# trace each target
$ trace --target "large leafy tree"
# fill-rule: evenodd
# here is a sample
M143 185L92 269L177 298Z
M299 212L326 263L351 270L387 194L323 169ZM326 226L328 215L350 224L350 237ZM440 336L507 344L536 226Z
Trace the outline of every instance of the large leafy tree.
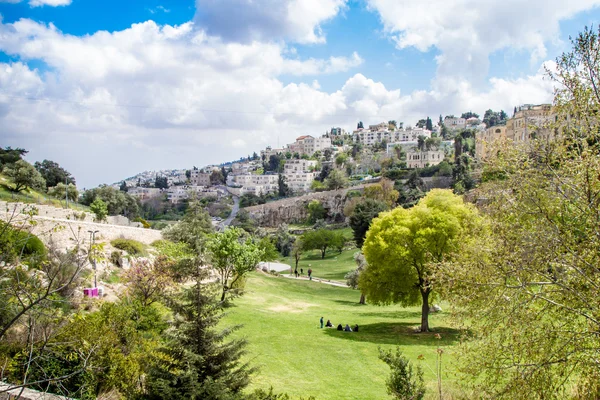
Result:
M74 202L76 202L78 198L79 194L76 187L72 184L66 185L63 183L58 183L56 186L48 188L48 194L57 198L61 199L65 199L65 197Z
M429 301L436 284L434 274L438 265L454 256L459 250L477 216L476 210L470 205L464 203L462 199L448 190L433 189L411 209L397 208L389 212L383 213L374 220L367 234L363 249L368 264L359 279L359 287L373 303L380 304L399 303L406 306L422 303L421 332L429 332Z
M34 166L45 180L48 188L57 186L58 183L75 185L75 180L69 172L63 168L57 163L53 161L49 160L44 160L41 162L35 162Z
M13 190L17 192L30 188L39 189L45 189L46 182L37 170L29 163L23 160L19 160L5 167L3 173L11 179L14 185Z
M10 147L0 148L0 173L4 167L10 164L13 164L22 159L23 156L29 152L25 149L19 148L14 149Z
M600 124L597 111L600 107L599 77L600 65L600 38L597 32L587 29L572 41L573 49L557 59L556 70L549 75L559 83L551 123L538 129L537 138L526 144L498 143L485 167L489 181L478 190L490 223L489 234L483 236L455 263L448 265L452 279L454 299L464 312L464 319L473 333L473 339L463 352L463 369L486 397L523 398L566 398L578 391L585 398L597 398L600 393L600 367L598 333L600 329L600 304L597 299L600 288L600 179Z

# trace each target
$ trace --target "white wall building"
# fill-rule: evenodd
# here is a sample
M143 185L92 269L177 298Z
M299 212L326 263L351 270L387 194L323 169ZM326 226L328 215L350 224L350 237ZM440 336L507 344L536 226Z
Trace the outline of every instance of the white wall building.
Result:
M162 189L158 188L157 188L132 187L134 188L129 188L127 193L132 196L138 198L143 201L159 195L162 193Z
M463 118L449 117L448 116L444 118L444 125L449 129L453 130L458 129L462 129L466 128L466 123L467 123L466 119Z
M428 166L432 166L441 163L444 159L444 152L440 150L424 151L420 151L414 148L407 152L406 158L407 168L424 168Z

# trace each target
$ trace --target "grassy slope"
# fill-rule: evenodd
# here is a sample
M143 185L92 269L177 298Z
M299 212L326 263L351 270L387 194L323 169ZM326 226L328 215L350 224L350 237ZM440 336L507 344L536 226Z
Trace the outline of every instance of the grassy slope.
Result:
M359 249L354 249L350 250L346 250L339 254L335 251L328 251L325 258L322 261L320 251L310 251L303 254L298 266L299 272L302 267L306 276L308 268L313 268L313 276L324 279L345 282L344 277L347 272L356 268L353 256ZM294 266L295 261L292 256L280 259L281 262Z
M60 200L50 196L45 193L39 192L32 189L28 189L24 190L19 193L15 193L8 189L8 186L12 187L13 185L10 180L1 174L0 175L0 201L31 203L48 205L61 208L64 208L65 204L64 199ZM69 202L69 208L76 210L84 210L88 211L89 207L80 204Z
M247 279L247 292L242 298L236 299L223 323L245 325L235 334L247 338L249 342L247 359L255 366L260 366L260 372L254 377L253 386L267 388L272 385L278 392L286 392L294 396L314 396L318 399L377 399L388 398L384 383L389 371L388 367L378 359L378 347L387 348L400 345L404 353L416 364L418 355L424 355L426 364L434 369L437 346L446 348L456 342L456 332L447 328L436 328L443 335L441 340L435 339L434 334L413 334L411 327L418 326L420 319L419 307L404 309L398 306L379 307L370 305L358 306L359 293L353 290L312 282L275 277L254 273ZM361 330L357 333L339 332L333 329L319 329L318 322L321 315L335 324L359 324ZM423 364L429 391L433 396L436 376ZM442 315L431 317L430 325L435 328L446 325ZM313 265L315 272L321 269L319 265ZM445 382L450 381L445 370ZM353 262L347 269L353 268Z

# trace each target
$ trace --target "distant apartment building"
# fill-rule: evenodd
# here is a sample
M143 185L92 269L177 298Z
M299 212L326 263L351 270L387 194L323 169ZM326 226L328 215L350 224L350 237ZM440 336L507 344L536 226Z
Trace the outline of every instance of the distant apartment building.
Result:
M444 119L444 124L448 129L453 130L465 129L467 125L467 120L464 118L459 118L451 116L446 116Z
M549 123L554 121L555 116L553 112L551 104L544 104L536 105L527 104L519 106L513 118L509 119L506 124L506 137L517 142L527 142L536 136L552 138L554 133L546 127Z
M176 186L171 188L167 190L167 198L171 203L176 204L184 200L189 199L193 195L199 198L218 197L218 191L205 186L189 185L185 185L183 186Z
M507 127L504 125L500 126L494 126L489 128L484 131L477 133L476 138L476 156L478 159L482 159L486 157L486 153L488 148L490 144L497 140L501 138L506 138Z
M318 173L313 171L317 164L314 160L293 159L291 160L287 160L284 167L284 175L288 188L294 192L305 192L309 191L314 180Z
M240 193L241 195L249 193L259 196L263 194L273 193L278 190L278 175L263 175L247 174L234 176L230 180L228 176L228 186L237 187L241 188Z
M413 147L406 155L406 162L408 168L425 168L425 167L437 165L443 161L445 156L444 151L439 150L421 151Z
M323 152L324 150L332 147L331 139L327 137L316 138L309 135L303 135L296 139L295 143L288 145L288 150L292 153L297 153L303 155L311 156L318 151Z
M316 168L317 164L317 161L313 160L295 159L286 160L284 167L284 174L302 172L307 172L312 169Z
M271 155L283 154L290 150L282 148L271 148L269 145L265 150L261 150L261 158L263 158L267 161L269 159Z
M192 170L191 173L190 180L190 184L194 186L211 186L210 177L210 173L203 172L200 170Z
M427 139L427 138L431 138L432 132L426 129L417 127L404 130L398 130L391 132L385 137L388 142L396 142L417 141L420 136L422 136Z
M556 117L551 104L540 104L538 105L526 104L517 107L514 116L506 122L506 126L495 126L477 134L476 139L476 154L478 159L484 159L487 155L487 149L490 143L500 138L506 138L514 142L521 142L526 143L535 138L539 138L552 140L556 138L556 132L548 125L555 121Z
M128 194L141 200L142 201L158 196L162 193L162 189L158 188L133 187L128 189Z
M346 135L346 131L343 129L339 127L334 127L330 129L329 136L332 138L337 138Z

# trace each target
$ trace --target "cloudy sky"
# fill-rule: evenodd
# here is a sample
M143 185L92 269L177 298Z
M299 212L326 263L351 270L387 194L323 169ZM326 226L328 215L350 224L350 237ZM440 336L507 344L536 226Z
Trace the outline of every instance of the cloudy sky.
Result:
M600 0L130 0L0 0L0 145L28 148L28 161L53 159L74 174L80 188L115 182L145 170L187 168L236 159L270 145L290 143L300 134L320 135L333 125L352 130L360 119L368 124L394 119L413 125L419 118L490 109L510 111L517 104L549 102L552 98L552 84L544 76L544 68L552 68L554 57L569 49L569 35L574 36L586 25L598 26Z

